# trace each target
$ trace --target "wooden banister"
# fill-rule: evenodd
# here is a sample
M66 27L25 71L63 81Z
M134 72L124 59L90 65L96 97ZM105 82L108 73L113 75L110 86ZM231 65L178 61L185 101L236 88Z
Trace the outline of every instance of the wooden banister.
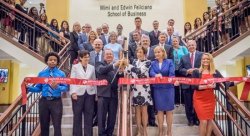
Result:
M216 97L216 99L218 103L221 107L222 109L227 115L232 122L236 127L239 132L240 132L242 136L247 136L244 132L240 127L238 123L236 121L232 116L223 105L221 101L220 101L218 97Z
M239 100L229 89L227 92L226 90L227 96L231 99L229 100L233 101L234 104L236 104L237 108L243 113L248 120L250 120L250 112Z
M205 28L209 25L210 25L215 22L217 18L216 17L214 18L207 23L203 25L199 28L196 30L192 32L183 38L185 39L196 34L196 33ZM240 2L236 5L232 7L227 11L224 13L220 13L222 14L218 15L218 17L225 16L225 14L227 14L241 5L248 0L242 0L244 1Z
M16 108L18 106L21 104L22 96L20 96L22 95L18 96L18 98L8 107L0 117L0 124L4 123L4 122L13 112Z
M63 37L58 33L54 31L48 27L47 27L41 23L37 20L36 20L28 15L20 11L15 8L14 8L7 3L2 0L0 0L0 4L1 3L5 6L12 10L21 15L32 22L36 23L37 24L44 29L63 39L67 41L68 43L70 40Z

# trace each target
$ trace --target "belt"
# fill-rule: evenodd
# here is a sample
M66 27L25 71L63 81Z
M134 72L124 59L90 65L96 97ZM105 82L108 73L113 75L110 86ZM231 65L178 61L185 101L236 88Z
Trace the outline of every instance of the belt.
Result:
M44 96L41 98L49 101L58 100L62 98L60 97L47 96L45 98Z

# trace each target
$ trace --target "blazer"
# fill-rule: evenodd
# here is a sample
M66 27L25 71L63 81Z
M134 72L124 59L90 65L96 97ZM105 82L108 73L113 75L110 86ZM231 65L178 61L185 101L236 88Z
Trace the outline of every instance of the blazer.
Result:
M129 44L132 44L134 42L133 35L134 31L135 33L135 30L129 33ZM141 29L141 36L143 34L148 35L150 34L146 31Z
M71 41L70 45L71 44L69 48L69 52L70 51L78 52L79 48L78 43L78 34L74 31L70 33L70 43Z
M128 49L128 55L130 63L132 64L132 62L136 59L137 59L136 51L137 47L137 45L134 41L132 44L129 44Z
M173 59L173 47L170 45L165 44L164 47L165 50L167 54L167 59ZM152 61L155 60L154 49L158 46L160 45L155 45L151 47L149 52L148 59Z
M100 37L101 41L102 39L103 45L104 45L108 44L110 42L109 36L108 38L108 42L107 44L104 34L101 34Z
M87 42L82 44L83 46L83 50L87 50L89 52L93 51L94 49L91 43Z
M178 65L179 73L180 75L186 77L192 77L192 74L187 74L187 70L191 68L192 68L191 63L190 57L190 53L189 53L185 55L180 59L179 67ZM202 52L196 51L195 53L194 64L194 68L200 68L201 63L201 59L203 54ZM182 89L189 89L190 87L190 85L182 84L181 85Z
M95 66L95 62L96 52L95 51L91 51L90 54L90 59L89 64L93 65L94 66ZM104 51L102 51L101 56L101 62L105 61L104 60Z
M202 77L202 73L198 70L194 70L192 74L192 78L201 78ZM229 88L227 87L234 86L234 82L223 82L224 85L226 90ZM223 77L219 71L217 70L216 70L214 75L213 73L213 77L216 78L222 78ZM199 85L192 85L192 89L196 90L197 91L202 91L204 90L199 90ZM219 90L220 88L219 83L216 83L216 85L215 90Z
M114 98L118 98L118 78L122 76L124 76L118 72L118 73L119 74L115 75L118 69L113 66L113 64L109 64L105 61L103 62L98 62L96 65L96 76L98 80L106 79L108 81L108 85L102 86L98 86L97 89L97 96L100 97Z
M159 30L156 37L155 34L154 30L150 32L149 31L150 45L151 46L159 44L159 39L158 38L160 33L161 33Z
M155 77L156 74L160 74L164 77L174 77L175 75L175 67L172 60L170 59L164 59L162 63L161 70L159 67L159 62L158 60L152 61L149 74L150 74L150 77ZM152 86L155 88L164 89L174 88L174 85L172 84L156 84Z
M81 63L80 62L72 66L72 68L70 78L84 79L88 79L95 80L96 78L95 71L95 67L89 64L87 66L86 72L85 72ZM72 93L77 93L77 95L84 95L86 91L89 95L93 95L96 94L96 86L84 85L70 85L70 95L74 94Z
M81 51L82 50L84 49L84 43L88 42L88 38L86 34L87 33L80 33L78 37L79 37L78 40L78 45Z

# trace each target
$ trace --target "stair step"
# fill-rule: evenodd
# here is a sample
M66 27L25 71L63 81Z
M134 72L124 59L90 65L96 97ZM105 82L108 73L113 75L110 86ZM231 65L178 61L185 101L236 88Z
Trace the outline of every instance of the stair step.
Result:
M63 115L72 115L73 113L71 104L70 106L66 105L68 106L63 106ZM185 114L185 110L184 106L178 106L180 107L175 107L174 112L172 113L177 114Z
M186 115L184 114L174 114L173 117L173 124L187 124L187 122ZM73 124L73 115L63 115L62 120L62 124L68 125ZM133 118L133 124L136 124L136 120L134 115ZM166 123L166 118L165 121ZM157 119L156 120L157 122Z
M172 127L173 135L176 136L198 136L198 127L196 126L192 126L192 127L182 124L173 124L173 129ZM71 125L62 125L62 135L65 136L72 136L73 126ZM148 127L148 135L151 136L157 136L158 130L158 128L156 127ZM95 127L93 129L93 135L96 136L98 135L98 129L99 128ZM137 126L133 125L133 136L135 136L137 131L136 132L136 127ZM50 136L53 136L53 128L51 125L50 130ZM116 130L117 130L115 127L114 135L116 135ZM165 125L164 124L165 131L167 126Z

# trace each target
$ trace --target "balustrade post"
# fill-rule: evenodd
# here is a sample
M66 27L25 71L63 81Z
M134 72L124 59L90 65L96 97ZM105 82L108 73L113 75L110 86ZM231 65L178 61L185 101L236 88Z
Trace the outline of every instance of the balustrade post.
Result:
M23 121L22 119L21 132L21 136L25 136L26 132L26 117L24 117ZM24 105L22 105L22 117L23 115L26 111L26 104Z

